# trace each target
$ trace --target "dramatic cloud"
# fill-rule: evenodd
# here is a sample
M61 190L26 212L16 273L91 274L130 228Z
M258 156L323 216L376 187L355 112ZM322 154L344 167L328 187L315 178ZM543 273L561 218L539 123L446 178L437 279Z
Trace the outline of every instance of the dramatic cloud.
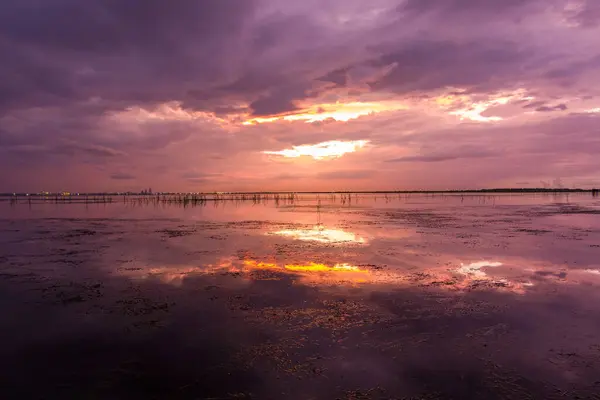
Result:
M343 0L290 2L277 0L162 1L76 0L18 0L0 6L0 166L11 173L0 176L0 191L72 190L138 190L147 186L160 190L234 190L423 189L503 186L561 179L566 186L600 186L600 168L593 155L600 151L597 126L600 118L600 9L596 0Z

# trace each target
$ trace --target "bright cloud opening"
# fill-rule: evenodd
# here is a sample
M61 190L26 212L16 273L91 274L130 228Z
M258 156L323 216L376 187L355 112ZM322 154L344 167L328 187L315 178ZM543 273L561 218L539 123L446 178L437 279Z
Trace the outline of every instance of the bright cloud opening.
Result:
M447 109L457 105L459 107L448 113L451 115L457 116L462 120L466 119L477 122L497 122L504 119L498 116L487 116L481 115L487 110L492 107L497 106L506 105L515 100L525 100L529 101L534 100L534 97L526 95L525 90L521 89L508 93L503 93L490 96L487 100L477 101L473 101L469 95L462 94L464 90L460 89L456 91L460 94L451 94L438 97L435 101L437 105Z
M325 104L315 105L299 113L280 116L260 118L254 118L244 122L243 125L248 125L273 122L282 120L285 121L303 121L310 123L331 119L344 122L364 116L387 111L391 111L407 109L404 103L396 101L382 101L380 102L359 102L345 103Z
M311 145L306 145L294 146L290 149L286 149L279 151L263 151L264 154L275 155L290 158L295 158L303 156L309 156L316 160L320 160L328 158L338 158L348 153L356 152L370 142L366 140L350 141L336 141L329 141Z

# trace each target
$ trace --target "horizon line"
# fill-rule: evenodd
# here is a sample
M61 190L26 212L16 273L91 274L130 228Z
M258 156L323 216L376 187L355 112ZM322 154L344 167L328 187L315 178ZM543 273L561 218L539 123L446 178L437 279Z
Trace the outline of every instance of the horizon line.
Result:
M320 191L211 191L160 191L156 192L130 191L76 192L59 191L55 192L43 191L45 192L8 192L0 193L1 197L14 196L46 196L53 195L70 196L93 195L142 195L146 196L161 195L188 194L205 195L225 195L230 194L234 195L273 194L420 194L435 193L439 194L446 193L495 193L510 192L517 193L538 192L542 193L563 192L599 192L600 188L523 188L513 188L509 187L506 188L455 189L435 190L342 190Z

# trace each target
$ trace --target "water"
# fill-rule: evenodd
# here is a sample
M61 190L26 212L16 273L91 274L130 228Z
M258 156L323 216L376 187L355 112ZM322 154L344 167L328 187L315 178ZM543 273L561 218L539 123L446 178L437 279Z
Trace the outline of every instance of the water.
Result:
M302 399L475 398L593 398L600 388L599 292L600 276L600 199L588 195L353 195L349 196L303 195L278 201L210 201L194 206L114 199L112 203L72 204L0 202L0 328L2 372L10 398L215 398Z

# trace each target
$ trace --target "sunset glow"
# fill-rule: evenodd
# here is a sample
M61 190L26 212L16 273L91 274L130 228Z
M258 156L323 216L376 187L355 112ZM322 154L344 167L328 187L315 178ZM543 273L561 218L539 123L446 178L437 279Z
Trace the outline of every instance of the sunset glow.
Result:
M261 117L249 119L243 123L246 125L269 123L280 121L304 121L308 123L323 121L330 119L336 121L346 122L363 116L376 114L384 112L401 110L407 108L406 103L395 101L382 101L378 102L357 102L314 105L298 113L271 117Z
M321 160L331 158L339 158L346 154L355 152L362 148L369 143L367 140L349 141L343 141L336 140L310 145L304 145L294 146L290 149L286 149L279 151L263 151L264 154L281 156L287 158L296 158L304 156L311 157L316 160Z
M43 32L53 32L50 26L34 33L35 23L5 24L6 49L16 47L25 54L7 54L7 71L19 71L19 79L6 78L8 100L0 101L1 159L7 169L16 172L0 177L0 184L6 192L93 192L97 191L134 192L150 187L163 192L359 190L435 190L518 186L515 182L528 182L528 188L560 177L566 187L600 188L598 165L592 158L579 155L600 153L595 132L600 116L600 97L597 88L595 9L590 9L591 0L577 0L578 7L562 7L538 0L458 3L445 1L379 0L372 4L335 0L330 7L316 8L302 2L228 0L240 6L187 3L173 7L173 13L152 15L159 25L152 40L161 43L162 34L174 46L168 56L154 54L134 32L146 30L144 18L136 19L119 8L98 5L98 13L74 11L72 2L43 2L48 15L85 14L87 24L68 26L49 43ZM187 14L192 22L200 10L219 26L240 27L232 33L194 28L177 30L175 24ZM20 21L29 7L12 7L4 13L8 21ZM111 36L99 15L107 15L122 36ZM110 38L106 52L99 50L100 37ZM567 169L561 160L576 159L578 164ZM48 82L39 80L39 71L49 71ZM567 135L573 135L567 147L559 144ZM533 155L546 154L544 167ZM97 34L79 31L98 26ZM91 49L86 56L76 49ZM487 22L494 15L498 23ZM317 165L331 159L330 165Z
M3 398L10 399L393 399L590 399L600 393L600 305L600 0L181 0L15 0L0 2L0 299L3 303Z

